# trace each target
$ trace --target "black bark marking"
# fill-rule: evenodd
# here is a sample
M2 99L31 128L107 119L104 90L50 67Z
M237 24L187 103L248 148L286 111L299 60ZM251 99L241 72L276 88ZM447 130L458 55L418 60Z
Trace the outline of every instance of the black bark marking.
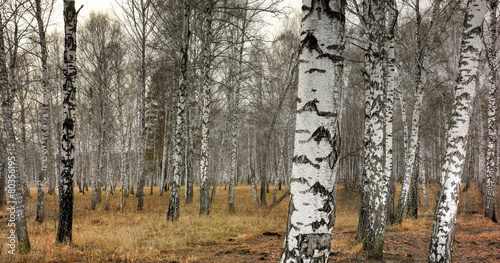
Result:
M313 111L318 112L318 108L317 108L316 104L320 102L316 99L313 100L308 102L303 106L303 107L301 111Z
M302 184L308 184L306 185L310 186L308 182L305 178L301 177L297 179L296 178L292 178L291 181L292 182L298 182Z
M292 162L296 163L309 164L315 168L319 170L320 169L320 165L319 164L315 164L308 159L306 155L301 155L299 156L295 156L292 160Z
M302 108L302 109L297 112L301 113L305 111L312 111L316 112L318 116L325 117L336 117L337 115L335 112L319 111L317 105L315 104L319 103L319 102L316 98L311 101L307 102Z
M330 141L331 136L329 130L323 126L321 126L313 133L310 139L313 139L318 144L324 139L326 139L328 141Z
M329 4L330 0L313 0L311 1L311 5L310 7L305 5L302 6L302 10L305 14L302 20L302 21L306 20L315 10L317 12L319 17L323 14L327 15L330 19L334 19L342 22L343 24L345 21L345 13L344 13L346 1L341 1L341 6L339 7L339 11L335 10L332 10Z
M330 50L343 50L345 49L345 45L341 44L343 45L339 45L335 44L333 45L327 46L327 49Z
M318 211L324 212L328 214L332 211L332 209L329 203L330 202L325 202L322 208L318 209Z
M324 53L323 52L319 46L316 38L313 34L313 33L308 31L306 34L306 35L302 41L301 45L301 49L302 51L305 47L306 48L311 52L314 50L320 54L320 55Z
M315 231L322 226L327 224L325 220L324 219L323 217L320 221L315 221L311 223L311 226L314 231Z
M312 68L304 72L307 74L310 74L316 72L322 73L326 73L326 70L316 68Z
M316 182L309 190L309 192L311 192L316 195L317 194L319 193L320 194L323 196L328 196L330 195L330 191L327 190L323 185L318 182Z
M320 55L316 57L319 59L325 58L329 59L335 64L339 62L343 62L345 57L341 56L328 53L323 53L325 54L320 54Z

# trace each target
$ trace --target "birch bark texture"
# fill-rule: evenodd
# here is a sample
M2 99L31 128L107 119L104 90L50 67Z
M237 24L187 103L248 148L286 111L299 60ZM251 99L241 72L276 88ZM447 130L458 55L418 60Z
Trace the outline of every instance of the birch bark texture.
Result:
M20 176L18 168L17 151L15 133L13 123L13 108L15 95L15 86L9 83L9 77L7 67L7 60L4 43L4 27L0 26L0 83L2 102L2 114L6 140L6 160L4 160L7 165L7 176L6 181L8 188L8 194L9 200L7 203L10 207L14 206L15 210L15 224L18 243L18 249L21 254L26 254L31 250L27 227L24 204L24 200L22 194L22 179ZM2 25L2 15L0 11L0 25ZM10 187L14 184L14 188Z
M333 231L335 220L335 201L334 191L335 177L334 170L340 150L339 117L339 109L342 84L345 14L345 0L305 0L303 4L301 41L299 63L299 79L296 120L296 131L291 181L290 200L286 234L280 262L327 262L333 237Z
M486 179L485 212L485 216L495 222L497 222L495 207L495 189L494 185L495 181L495 147L497 143L496 114L497 114L496 99L495 95L497 87L496 74L497 76L497 51L496 47L497 41L497 18L496 13L498 4L498 0L489 0L490 11L489 18L490 18L489 31L489 44L487 48L487 54L489 67L490 69L488 77L488 90L489 94L488 101L488 120L487 143L487 162Z
M185 84L188 59L188 48L189 44L188 40L189 36L189 15L190 5L188 0L184 0L183 5L184 5L182 47L182 57L179 83L178 98L176 121L176 127L174 141L174 163L173 161L174 176L167 214L167 221L177 221L179 217L180 189L180 184L182 161L182 141L186 101L186 96L185 92L186 86L186 82Z
M422 61L418 65L418 74L415 93L416 95L416 99L413 111L411 128L410 133L408 149L405 152L405 173L403 179L400 196L394 219L394 223L402 224L404 213L408 203L411 179L413 172L417 146L419 140L420 120L420 115L423 101L424 91L427 81L427 70L429 66L429 48L433 42L440 9L441 0L436 0L433 7L431 21L426 41L423 46L421 46L420 33L420 29L417 28L417 34L416 36L419 47L419 60ZM419 26L421 17L420 12L419 1L417 0L416 5L417 27Z
M211 95L210 78L209 74L210 70L210 55L211 33L212 11L212 0L205 0L203 12L204 12L203 31L203 48L202 52L203 66L203 101L201 130L202 132L201 151L200 162L200 214L207 215L209 214L209 206L210 202L209 197L209 186L208 173L210 156L209 155L209 136L210 132L209 128L210 122L210 113Z
M74 0L64 0L65 43L64 58L64 76L62 106L62 134L61 151L62 155L61 184L59 221L56 238L56 241L60 243L67 242L71 242L72 238L73 202L73 179L74 173L73 169L74 163L74 156L75 118L75 97L76 89L74 85L77 72L76 67L76 42L77 13Z
M479 56L481 49L481 38L482 24L486 11L486 0L469 0L467 6L464 21L464 26L462 34L462 40L460 49L459 72L455 89L453 113L450 116L451 124L447 133L447 144L445 156L445 162L442 169L442 185L439 193L434 220L428 258L429 262L451 262L452 250L460 191L461 181L461 176L464 165L472 104L475 94Z
M384 64L386 59L387 53L385 42L385 19L386 3L382 1L374 1L368 0L362 2L363 12L363 22L367 43L364 56L365 110L364 166L363 193L365 210L366 215L363 237L364 248L368 250L369 256L377 258L382 255L382 251L385 229L386 210L388 191L388 180L386 176L384 160L385 161L384 143L385 135L384 128L385 87L383 79L384 73Z
M48 55L46 43L44 23L42 17L41 0L36 0L35 2L36 10L36 14L35 12L38 27L38 31L40 46L40 51L42 78L41 82L43 95L42 96L42 113L41 136L41 169L37 182L37 209L36 222L42 223L44 220L44 184L45 178L48 174L48 158L49 154L48 149L49 135L50 137L49 126L49 108L50 92L48 84L48 72L47 61Z

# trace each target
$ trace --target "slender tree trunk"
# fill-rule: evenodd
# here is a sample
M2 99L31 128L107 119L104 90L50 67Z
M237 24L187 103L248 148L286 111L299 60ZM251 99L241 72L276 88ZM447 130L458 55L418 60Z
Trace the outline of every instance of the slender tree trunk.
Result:
M47 56L48 57L46 44L44 22L43 24L41 5L41 0L35 0L36 10L36 15L39 39L41 50L42 78L41 82L42 86L42 96L43 100L42 109L41 142L41 169L37 182L37 212L36 221L40 223L44 222L44 184L46 179L46 175L48 175L48 158L49 160L48 143L50 141L49 120L49 108L50 92L48 82Z
M163 139L162 159L162 163L160 183L160 196L162 196L164 191L166 173L167 169L168 143L167 144L168 136L168 132L167 134L168 128L168 119L169 121L168 107L169 106L165 105L165 115Z
M296 129L290 196L289 210L286 235L280 262L327 262L333 237L333 231L335 220L335 168L340 148L339 119L343 64L345 12L345 1L339 0L324 1L314 0L309 2L304 1L302 19L301 48L299 70L299 85L297 97Z
M485 210L485 216L495 222L497 222L495 209L496 205L495 192L495 147L497 143L496 116L497 112L496 105L496 93L497 85L496 81L497 71L497 52L496 48L497 36L497 25L496 21L497 19L496 12L498 4L498 0L489 0L490 10L489 41L487 49L488 59L490 70L488 78L489 93L488 104L488 123L487 146L487 160L486 183Z
M185 187L185 203L188 204L193 202L193 175L192 171L193 155L194 155L193 150L193 137L192 139L193 134L192 127L190 124L190 116L189 110L186 112L187 116L185 120L186 126L185 132L186 136L185 147L185 159L184 157L185 165L184 167L185 169L186 182Z
M76 39L77 13L75 9L75 2L72 0L64 0L65 39L64 63L65 61L63 92L63 103L62 107L63 115L62 138L61 148L62 156L61 185L59 217L59 223L56 237L56 241L60 243L67 242L71 243L72 237L73 213L73 176L74 156L75 116L75 97L76 89L74 85L76 76Z
M282 146L278 145L279 149L278 163L278 167L276 171L276 175L274 179L273 199L273 203L276 203L277 192L278 188L278 183L282 181L283 173L283 163L284 145L285 147L284 142L280 145Z
M216 191L218 183L217 176L220 176L221 179L223 171L221 171L221 168L223 164L223 155L224 151L226 134L228 131L228 125L227 120L224 125L224 129L221 134L221 141L219 151L219 155L217 167L217 170L214 176L213 188L211 194L210 201L213 203L215 201Z
M475 96L475 88L476 84L479 55L481 48L481 27L486 10L486 1L482 0L469 0L467 6L464 22L463 37L461 44L459 67L459 75L457 79L457 84L455 88L454 107L451 117L451 124L448 131L448 139L444 165L442 171L442 184L436 208L429 250L428 262L451 262L452 250L460 191L461 179L461 175L466 154L465 152L470 121L470 114L472 110L472 102Z
M410 196L410 200L408 204L408 209L407 213L409 217L418 218L418 206L419 200L418 196L419 190L419 175L420 153L420 142L417 146L417 150L415 160L411 182Z
M427 181L426 176L427 178L427 173L424 165L423 158L425 156L421 156L420 159L420 167L422 167L422 170L420 174L422 183L422 187L424 199L425 207L427 209L429 205L428 201L427 186Z
M146 50L147 32L146 34L147 18L145 12L148 7L144 5L149 5L149 2L141 1L141 7L139 11L141 12L141 34L140 38L141 52L141 67L140 71L141 77L140 76L141 93L140 116L140 123L141 127L140 129L139 150L139 169L137 189L138 204L137 205L137 211L142 211L143 209L144 188L145 182L146 158L146 118L145 114L146 108L146 73L147 69L146 62Z
M109 196L110 190L114 190L109 188L111 188L112 181L111 174L111 169L109 153L109 148L106 152L106 200L105 209L106 211L109 210Z
M427 71L429 63L429 49L434 38L440 7L441 0L434 1L434 6L433 8L431 22L427 38L425 43L422 47L420 36L420 25L421 19L418 1L417 2L416 6L417 22L417 41L420 54L419 58L423 62L417 66L418 71L418 75L416 91L416 101L414 106L411 131L410 140L406 157L405 172L398 205L396 210L395 219L395 223L402 223L405 209L407 205L411 178L414 166L417 144L419 140L420 116L425 88L427 80Z
M20 114L21 130L21 142L22 142L21 146L22 150L21 149L22 155L21 161L22 171L21 175L22 177L22 182L23 198L27 198L31 196L30 192L28 179L26 165L27 167L27 159L26 148L27 144L26 135L26 107L25 103L26 93L23 89L19 93Z
M201 129L202 135L201 147L200 166L200 214L208 215L210 206L209 197L209 187L208 174L210 155L209 149L210 119L211 90L210 83L210 56L211 34L212 10L212 0L205 0L204 4L203 39L203 47L202 51L203 65L203 98L202 121L202 125Z
M13 111L15 88L14 84L9 83L7 68L7 61L4 43L4 34L3 27L0 26L0 82L2 102L2 112L4 129L6 137L6 150L7 176L6 180L9 200L7 204L9 208L15 215L15 225L18 243L18 248L21 254L27 254L30 250L30 245L25 215L24 201L22 194L22 179L19 175L15 134L13 124ZM11 67L15 66L15 55L11 58ZM0 12L0 25L3 25L2 20L2 15ZM14 53L17 52L17 44L15 42ZM14 39L18 39L16 35Z
M6 175L5 171L7 166L6 149L4 142L3 134L3 130L0 129L0 209L3 209L4 206L7 205L6 194L5 190L6 184L6 179L5 175Z
M176 120L176 130L174 140L174 177L171 194L169 201L167 216L167 221L177 221L179 217L179 212L180 194L179 194L181 170L182 152L182 138L184 122L184 114L186 103L185 86L188 58L189 36L189 19L190 5L188 0L184 0L183 3L184 6L183 23L182 52L182 59L179 83L177 111Z

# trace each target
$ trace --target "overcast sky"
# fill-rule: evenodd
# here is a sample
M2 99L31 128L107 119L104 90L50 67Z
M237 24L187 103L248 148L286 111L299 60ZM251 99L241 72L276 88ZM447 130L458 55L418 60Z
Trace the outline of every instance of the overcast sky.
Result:
M92 10L109 10L111 13L113 8L119 10L115 0L75 0L76 10L83 4L83 7L79 14L78 20L81 22L86 20ZM62 30L64 26L62 12L63 14L63 5L62 1L57 1L56 7L51 21L51 26L59 28ZM282 22L279 19L269 16L266 19L270 25L266 31L270 32L269 35L277 33L278 29L282 26ZM302 4L302 0L284 0L281 6L284 7L288 6L294 9L298 12ZM272 36L268 37L272 39Z

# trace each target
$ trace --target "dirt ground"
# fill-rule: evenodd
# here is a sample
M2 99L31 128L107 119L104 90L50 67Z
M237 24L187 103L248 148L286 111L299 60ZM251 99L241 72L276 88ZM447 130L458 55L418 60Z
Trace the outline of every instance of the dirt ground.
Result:
M47 198L47 222L42 225L35 224L32 210L28 209L28 227L33 250L26 256L9 257L6 252L5 242L0 242L0 262L160 262L175 263L214 262L227 263L264 262L279 262L280 254L284 239L287 210L287 200L274 208L260 208L253 206L250 187L242 186L237 189L238 207L236 215L227 216L227 194L222 187L213 206L213 212L210 217L199 217L196 203L188 205L181 204L182 215L178 223L166 222L165 217L168 200L166 196L160 197L156 194L145 197L145 208L143 212L136 212L134 197L129 197L125 213L119 213L117 200L113 199L111 211L106 211L101 207L94 211L88 210L89 195L76 194L73 245L61 245L55 244L53 201ZM387 228L384 250L384 259L380 261L369 260L361 245L355 242L358 211L359 211L359 194L354 190L347 191L339 186L337 201L337 217L331 255L329 262L426 262L434 211L433 207L420 206L418 219L408 218L400 225L394 225ZM484 218L483 200L478 187L474 186L466 193L461 193L453 253L453 262L500 262L500 225ZM2 218L0 226L0 240L5 240L8 227ZM436 188L429 187L429 204L435 204ZM28 207L32 207L36 199L32 197L28 202ZM497 195L497 212L500 208L500 196ZM7 213L0 210L0 215Z

